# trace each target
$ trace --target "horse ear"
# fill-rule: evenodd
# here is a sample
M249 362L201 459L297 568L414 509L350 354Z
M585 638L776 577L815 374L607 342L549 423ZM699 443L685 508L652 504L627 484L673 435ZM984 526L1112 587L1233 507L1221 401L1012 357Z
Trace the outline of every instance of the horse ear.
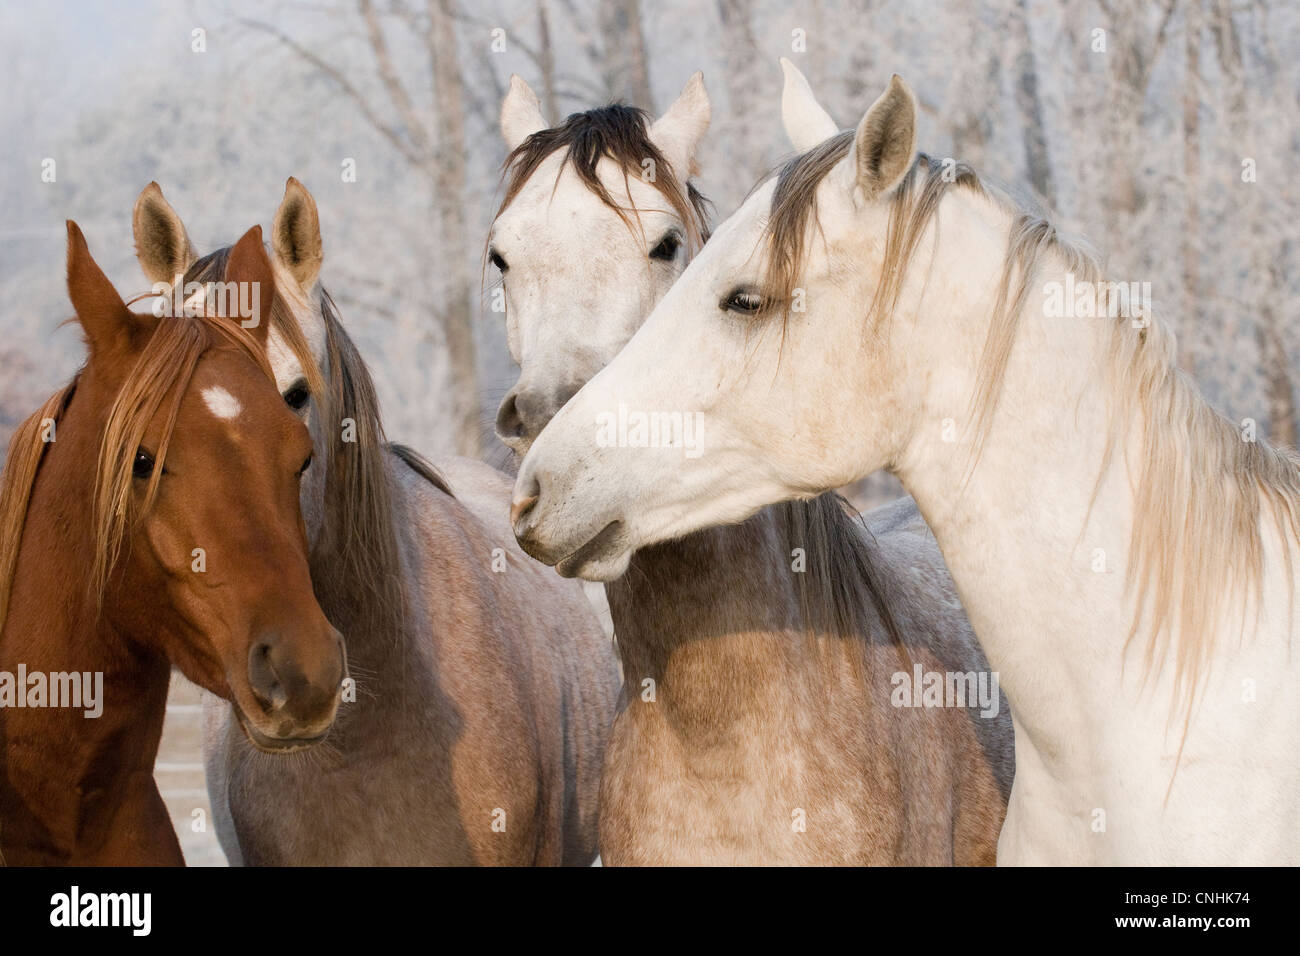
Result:
M696 154L711 121L711 106L701 71L697 71L688 81L677 99L661 117L653 123L649 131L649 138L663 153L679 177L683 180L697 173Z
M92 356L101 356L119 350L129 350L137 321L91 255L83 233L75 222L67 220L67 280L69 295L78 321L82 327Z
M887 89L867 111L858 128L845 167L854 183L868 201L890 192L901 181L912 165L916 149L916 103L911 90L898 75L894 74Z
M509 89L503 101L500 116L500 127L508 149L512 151L533 133L546 129L548 125L542 113L538 97L523 79L516 74L512 74Z
M277 257L304 289L309 289L317 280L323 259L322 243L318 212L314 199L306 188L293 176L287 180L284 196L275 216L272 229L272 245Z
M782 57L780 61L784 76L782 99L782 119L787 136L795 150L800 153L805 152L839 132L837 124L817 101L805 77L789 59Z
M250 294L246 296L241 291L235 298L251 305L251 315L239 317L242 324L264 347L268 340L271 309L275 298L275 286L272 266L263 242L261 228L259 224L249 229L233 247L228 259L223 281L248 284Z
M165 199L158 184L152 181L139 195L133 211L133 228L138 260L147 278L154 283L166 283L169 287L197 260L197 254L180 217Z

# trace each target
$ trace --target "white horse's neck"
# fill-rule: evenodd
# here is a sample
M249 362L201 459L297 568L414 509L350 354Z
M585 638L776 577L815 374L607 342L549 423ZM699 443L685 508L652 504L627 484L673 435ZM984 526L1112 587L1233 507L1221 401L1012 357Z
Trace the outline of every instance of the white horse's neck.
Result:
M1293 716L1282 730L1262 721L1266 708L1242 702L1241 681L1254 680L1261 687L1297 677L1284 652L1290 637L1288 622L1251 636L1240 651L1225 633L1185 742L1170 664L1146 676L1141 655L1145 634L1125 653L1134 608L1124 586L1134 568L1129 549L1144 430L1174 423L1143 420L1144 410L1116 395L1107 356L1115 318L1045 318L1041 288L1047 281L1064 280L1065 265L1050 258L1036 281L1000 386L1000 401L974 471L969 471L975 436L969 413L996 281L1005 244L979 235L996 216L963 225L977 199L964 198L943 221L935 263L954 263L947 278L966 283L966 295L929 297L921 332L926 341L945 343L921 423L895 468L935 533L973 625L1012 705L1017 734L1017 778L999 852L1004 862L1076 862L1241 861L1242 840L1263 859L1294 858L1300 850L1292 823L1280 824L1274 845L1242 834L1236 811L1250 786L1277 790L1276 770L1261 770L1275 756L1294 795L1298 764L1284 742L1298 729ZM1133 423L1124 446L1106 455L1113 410ZM1265 583L1265 604L1276 596Z

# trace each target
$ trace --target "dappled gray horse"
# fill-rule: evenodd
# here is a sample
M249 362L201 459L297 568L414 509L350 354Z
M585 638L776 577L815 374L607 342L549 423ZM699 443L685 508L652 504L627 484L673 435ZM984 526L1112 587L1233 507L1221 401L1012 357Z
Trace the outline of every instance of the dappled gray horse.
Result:
M600 767L619 684L614 653L578 585L560 580L518 550L505 522L508 481L485 464L455 458L437 471L412 451L385 443L371 378L318 281L322 249L316 206L306 190L292 178L275 219L272 240L278 291L271 333L271 364L286 402L309 422L317 459L304 477L301 501L310 539L312 582L328 618L344 635L356 691L327 740L315 749L285 758L248 746L225 702L209 697L204 702L204 746L209 790L221 844L232 864L589 864L596 854L596 802ZM197 283L219 275L226 249L197 260L180 219L152 184L137 202L135 225L139 258L149 278L169 284L178 273Z
M833 494L764 510L743 524L709 530L636 551L622 576L606 585L628 688L609 747L601 792L600 847L604 863L851 863L908 864L993 863L1012 773L1012 725L932 537L909 498L870 514L865 529ZM522 373L498 414L498 434L522 454L570 396L617 355L676 279L707 231L703 200L689 184L697 146L709 124L709 101L698 73L669 110L651 125L640 111L618 105L576 114L548 129L532 91L516 76L502 107L502 128L509 148L504 201L492 229L487 251L504 284L509 344ZM928 679L985 675L986 699L942 707L895 706L919 669ZM680 445L672 449L609 448L608 453L681 460ZM587 573L583 550L553 556L563 573ZM594 443L600 415L581 423Z

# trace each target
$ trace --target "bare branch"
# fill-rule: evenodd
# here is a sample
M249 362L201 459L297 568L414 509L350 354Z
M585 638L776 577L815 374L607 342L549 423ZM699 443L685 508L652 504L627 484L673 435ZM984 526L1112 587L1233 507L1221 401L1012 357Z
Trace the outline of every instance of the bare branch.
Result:
M358 0L358 8L366 24L369 43L374 54L381 79L397 111L416 150L427 155L429 147L427 132L414 106L393 65L390 52L371 0Z
M271 35L330 79L356 104L365 119L392 144L407 161L419 169L426 169L426 158L416 151L409 142L404 139L398 131L384 121L371 106L364 96L346 77L340 70L294 40L271 24L247 18L241 18L238 22L247 27Z
M1176 6L1176 0L1167 0L1160 25L1158 29L1151 54L1146 63L1143 77L1144 85L1151 73L1158 59L1166 38L1170 21Z

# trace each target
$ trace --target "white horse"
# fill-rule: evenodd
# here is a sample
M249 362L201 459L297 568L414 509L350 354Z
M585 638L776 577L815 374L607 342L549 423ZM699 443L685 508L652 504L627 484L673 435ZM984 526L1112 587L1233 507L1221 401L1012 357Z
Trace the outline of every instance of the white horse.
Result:
M986 673L988 668L953 591L936 544L908 498L866 515L870 534L831 494L765 509L739 526L711 529L636 553L626 575L606 588L629 691L612 732L601 783L600 851L605 864L992 863L1012 773L1012 724L994 686L984 708L972 696L960 706L916 710L894 707L890 682L920 666L924 672ZM504 197L488 243L489 256L503 281L510 348L522 371L497 415L499 436L521 455L570 396L617 355L684 268L708 231L703 201L689 181L711 108L698 72L667 112L653 123L639 110L617 104L576 114L549 128L530 89L516 76L502 107L502 130L509 148Z
M998 853L1003 863L1219 864L1300 862L1300 666L1295 657L1294 587L1300 474L1295 458L1244 435L1213 411L1173 365L1173 335L1140 303L1126 302L1088 259L1039 220L990 193L969 169L915 154L915 98L897 76L852 132L839 133L798 72L787 64L782 116L800 154L721 226L622 352L554 417L520 467L513 506L516 532L531 554L596 580L618 576L636 548L746 516L770 502L807 497L885 467L898 475L933 528L977 633L1013 705L1017 773ZM703 452L603 446L596 422L618 407L693 412L704 420ZM1059 318L1063 289L1069 289L1099 317Z

